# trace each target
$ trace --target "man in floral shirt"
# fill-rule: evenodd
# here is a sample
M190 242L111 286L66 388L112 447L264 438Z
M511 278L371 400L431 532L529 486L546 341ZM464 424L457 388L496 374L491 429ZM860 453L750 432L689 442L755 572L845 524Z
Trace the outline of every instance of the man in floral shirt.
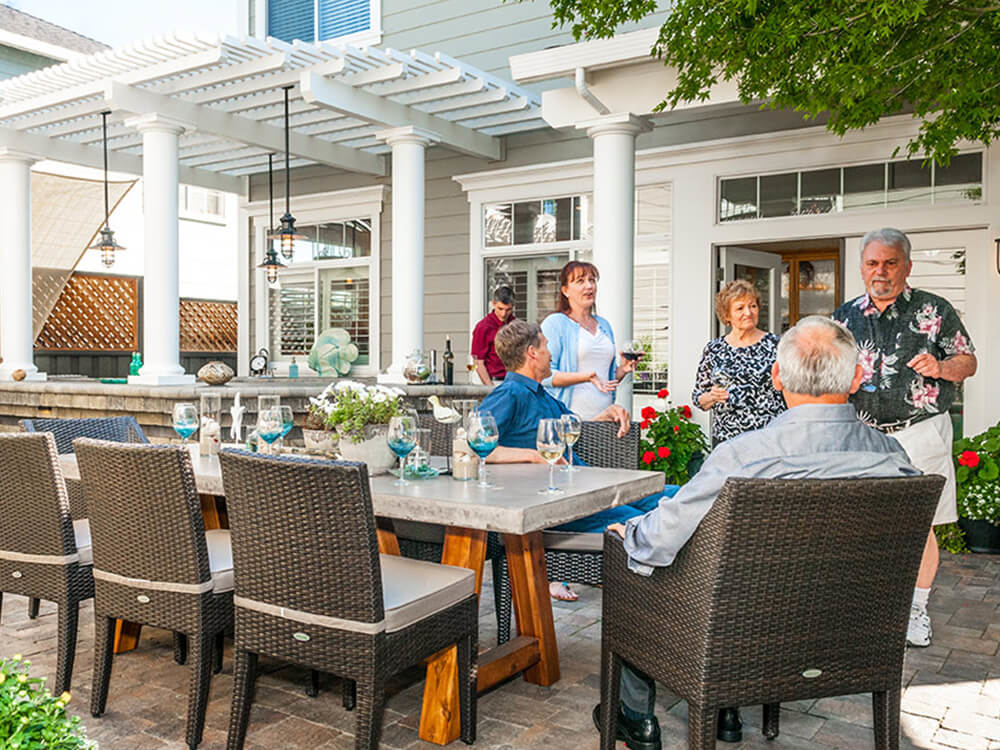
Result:
M869 232L862 239L861 275L867 292L837 309L832 317L852 331L857 341L863 377L860 389L850 397L862 421L892 436L904 447L912 463L924 472L944 475L947 481L932 524L937 525L957 521L955 476L952 461L952 428L949 412L960 383L975 373L977 362L969 335L951 304L937 295L907 286L906 281L911 269L910 242L904 233L891 227ZM938 567L938 549L932 529L926 543L913 601L908 632L908 644L921 647L930 645L931 627L926 608L929 591Z

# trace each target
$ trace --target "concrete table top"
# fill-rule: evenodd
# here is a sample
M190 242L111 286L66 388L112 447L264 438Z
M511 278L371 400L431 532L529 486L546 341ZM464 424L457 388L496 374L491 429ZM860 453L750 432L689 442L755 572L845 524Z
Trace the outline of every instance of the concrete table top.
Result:
M370 478L374 511L377 516L522 535L585 517L602 510L631 502L664 489L664 474L657 472L579 467L574 473L556 472L556 486L566 491L559 495L539 494L538 490L546 487L548 467L541 464L498 464L489 466L490 479L500 489L481 489L475 481L457 481L448 476L427 480L411 480L407 486L396 486L394 475L381 475ZM191 444L191 451L198 493L224 495L218 457L200 457L196 444ZM75 454L60 455L64 476L69 479L79 479Z

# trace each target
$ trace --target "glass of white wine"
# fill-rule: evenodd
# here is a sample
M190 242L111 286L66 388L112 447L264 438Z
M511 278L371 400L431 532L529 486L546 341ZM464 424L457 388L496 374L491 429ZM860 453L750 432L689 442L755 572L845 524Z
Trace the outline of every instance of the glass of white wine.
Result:
M578 440L581 434L582 428L582 420L575 414L565 414L560 418L562 435L566 446L570 449L569 452L568 464L561 470L568 473L578 471L573 465L573 454L572 447Z
M556 488L554 480L554 465L562 457L565 447L565 443L561 436L562 425L560 419L540 419L538 428L536 442L536 447L539 453L549 463L549 476L547 488L538 490L539 494L545 494L550 495L563 494L563 490Z

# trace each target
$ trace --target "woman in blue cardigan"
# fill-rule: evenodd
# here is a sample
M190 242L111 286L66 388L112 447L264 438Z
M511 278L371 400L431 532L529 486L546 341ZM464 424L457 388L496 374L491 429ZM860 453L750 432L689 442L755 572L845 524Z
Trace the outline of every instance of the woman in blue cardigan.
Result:
M543 321L542 328L552 355L552 376L543 382L550 394L562 402L583 420L591 420L613 403L615 390L620 380L635 369L636 362L622 359L622 364L618 365L613 332L609 323L594 313L599 272L593 264L581 261L571 261L563 267L560 276L560 291L556 310Z

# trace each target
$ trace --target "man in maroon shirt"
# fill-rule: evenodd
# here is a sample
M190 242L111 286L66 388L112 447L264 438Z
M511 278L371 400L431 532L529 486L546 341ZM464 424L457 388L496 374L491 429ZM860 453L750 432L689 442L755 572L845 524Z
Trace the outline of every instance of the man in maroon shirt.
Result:
M499 286L492 295L492 312L486 315L475 327L472 338L471 353L475 361L477 374L484 385L491 385L494 380L502 380L506 374L506 370L494 348L494 340L500 328L515 317L512 312L515 299L514 291L508 286Z

